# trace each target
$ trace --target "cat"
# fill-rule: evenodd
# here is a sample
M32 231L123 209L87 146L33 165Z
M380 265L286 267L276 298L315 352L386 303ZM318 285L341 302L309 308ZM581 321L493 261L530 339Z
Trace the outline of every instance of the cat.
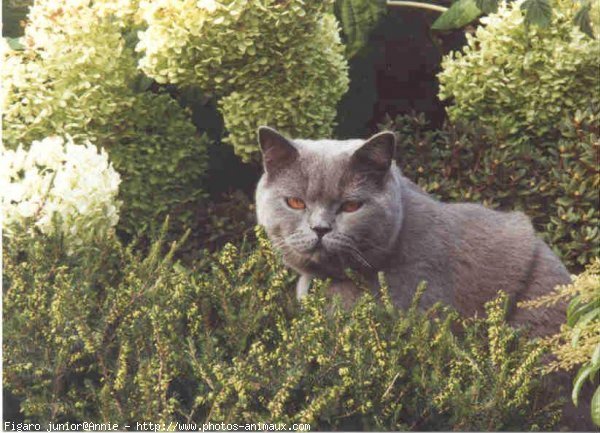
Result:
M351 268L364 277L373 291L378 290L377 273L384 272L392 301L399 309L408 307L420 282L426 280L427 286L420 305L426 308L439 301L450 305L464 315L484 315L484 303L496 297L499 290L507 292L514 301L528 300L548 293L557 285L570 283L570 275L559 259L536 234L527 216L520 212L499 212L476 204L462 203L450 204L437 201L404 176L394 160L395 138L393 132L381 132L366 140L356 139L342 141L291 139L268 127L260 127L257 134L265 170L256 188L256 208L258 223L264 227L275 248L281 252L285 263L300 274L296 290L299 299L307 294L311 278L332 278L330 291L341 295L348 306L362 293L346 276L345 269ZM511 323L528 325L532 335L541 336L557 332L566 315L562 303L542 310L513 309L509 316Z

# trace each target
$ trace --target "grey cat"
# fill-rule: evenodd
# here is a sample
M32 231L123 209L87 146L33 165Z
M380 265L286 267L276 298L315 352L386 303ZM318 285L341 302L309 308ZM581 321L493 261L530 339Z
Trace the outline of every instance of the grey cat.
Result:
M256 189L257 218L276 248L281 251L286 264L301 274L296 290L299 298L306 294L313 277L332 278L331 292L341 294L349 304L361 293L345 276L344 269L351 268L360 273L377 290L377 271L384 271L393 303L402 309L409 305L418 284L423 280L429 284L420 306L427 307L438 301L449 304L465 315L482 314L484 303L496 296L498 290L504 290L516 301L530 299L549 292L557 285L571 282L569 273L547 245L537 237L529 220L523 213L494 211L477 204L445 204L434 199L401 174L394 160L395 136L390 132L382 132L366 140L355 139L342 141L288 139L269 127L260 127L258 133L265 171ZM564 303L544 310L513 310L509 319L515 323L527 323L534 335L545 335L557 331L564 318Z

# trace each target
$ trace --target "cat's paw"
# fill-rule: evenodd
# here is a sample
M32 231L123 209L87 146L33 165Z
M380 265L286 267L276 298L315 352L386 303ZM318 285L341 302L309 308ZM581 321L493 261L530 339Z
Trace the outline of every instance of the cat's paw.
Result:
M311 277L307 275L301 274L296 286L296 296L298 300L299 301L307 295L310 287Z

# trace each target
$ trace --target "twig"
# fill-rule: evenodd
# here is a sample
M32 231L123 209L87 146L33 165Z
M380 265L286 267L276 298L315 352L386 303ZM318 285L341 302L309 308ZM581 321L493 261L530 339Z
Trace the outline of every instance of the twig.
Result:
M425 9L438 12L444 12L448 10L448 8L443 6L436 5L428 3L424 3L411 1L395 1L389 0L385 3L389 6L411 7Z

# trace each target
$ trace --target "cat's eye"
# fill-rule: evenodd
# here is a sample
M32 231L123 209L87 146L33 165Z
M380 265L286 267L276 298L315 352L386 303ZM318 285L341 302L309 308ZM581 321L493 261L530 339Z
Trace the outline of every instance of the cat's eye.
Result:
M301 210L306 208L304 201L296 197L289 197L285 199L287 204L291 209Z
M349 213L357 211L361 206L362 208L362 202L354 200L350 200L343 203L342 204L341 209L343 212L347 212Z

